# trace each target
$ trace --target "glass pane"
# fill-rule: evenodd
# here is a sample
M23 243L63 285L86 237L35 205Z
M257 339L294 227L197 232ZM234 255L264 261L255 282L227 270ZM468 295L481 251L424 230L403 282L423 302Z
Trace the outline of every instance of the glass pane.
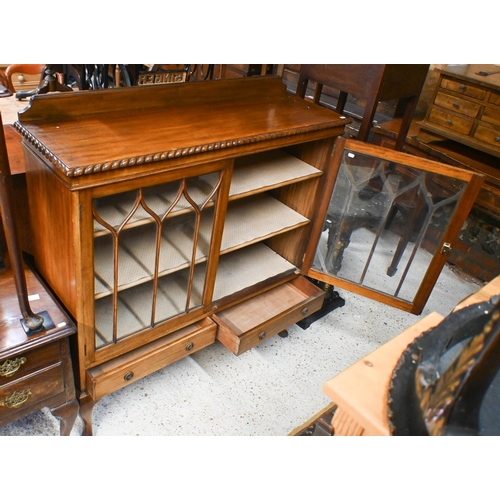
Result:
M467 183L449 177L352 151L345 150L333 192L313 266L314 269L401 299L411 303L423 279L432 258L453 216L457 203Z
M96 348L101 347L119 340L202 305L206 265L196 265L207 261L212 237L214 214L214 203L218 194L220 172L94 199L93 203L94 225L94 268Z

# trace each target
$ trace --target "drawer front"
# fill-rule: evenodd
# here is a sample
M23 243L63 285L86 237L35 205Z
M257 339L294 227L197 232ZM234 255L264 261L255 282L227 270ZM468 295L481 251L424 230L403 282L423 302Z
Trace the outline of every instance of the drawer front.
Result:
M457 93L480 100L484 99L487 91L484 88L465 82L454 80L447 77L443 77L441 81L441 87L445 89L450 90Z
M217 335L218 340L237 356L252 348L320 309L323 304L325 292L314 285L303 277L299 277L292 281L286 283L221 312L212 318L219 324Z
M128 385L208 346L215 342L216 324L207 318L197 323L184 328L176 332L98 366L88 370L86 374L88 391L93 399L98 400L104 396Z
M482 118L482 121L495 125L500 126L500 109L490 108L492 107L486 107L483 112Z
M41 367L58 361L60 356L58 342L54 342L47 345L31 350L19 355L8 358L4 358L0 360L0 387L28 374L33 371Z
M9 418L18 411L23 410L27 407L38 405L46 399L61 393L64 391L64 383L62 367L60 364L56 364L4 385L0 389L0 421L4 418Z
M481 105L459 98L450 95L442 92L438 92L435 99L435 104L443 108L457 112L465 115L471 118L475 118L478 114L481 107Z
M500 148L500 130L495 129L486 127L479 124L473 137L490 145Z
M500 93L493 91L492 91L488 101L489 102L493 104L498 105L500 106Z
M430 112L428 120L431 122L448 129L461 134L468 135L472 129L473 121L453 115L452 114L440 111L434 108Z

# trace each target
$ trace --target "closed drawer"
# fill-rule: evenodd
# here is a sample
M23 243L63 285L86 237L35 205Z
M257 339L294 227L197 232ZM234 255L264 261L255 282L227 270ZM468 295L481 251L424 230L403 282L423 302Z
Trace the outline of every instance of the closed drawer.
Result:
M94 400L98 400L104 396L128 385L208 346L215 342L216 326L214 322L207 318L196 323L116 358L86 371L87 391Z
M500 148L500 131L496 129L486 127L479 124L473 137L490 145Z
M481 107L481 105L459 98L450 95L442 92L438 92L435 99L435 104L445 109L452 110L465 115L472 118L476 117Z
M483 88L466 82L454 80L447 77L443 77L440 86L445 89L450 90L457 93L480 100L484 99L487 91Z
M16 356L0 359L0 387L13 381L43 366L56 362L60 357L58 341L49 344Z
M498 105L500 106L500 93L493 91L492 91L488 101L489 102L493 104Z
M500 126L500 109L497 109L489 107L485 107L482 117L482 121L493 124L494 125Z
M472 129L473 121L444 112L433 108L430 113L428 118L429 122L431 122L448 129L461 134L468 135Z
M217 339L232 352L238 355L259 344L320 309L323 304L325 292L314 285L305 278L300 276L292 281L286 283L218 313L213 318L219 326L217 334Z
M27 407L37 405L48 398L59 394L64 391L64 383L62 367L60 363L47 367L17 380L3 385L0 389L0 423L3 418L9 418L17 412Z

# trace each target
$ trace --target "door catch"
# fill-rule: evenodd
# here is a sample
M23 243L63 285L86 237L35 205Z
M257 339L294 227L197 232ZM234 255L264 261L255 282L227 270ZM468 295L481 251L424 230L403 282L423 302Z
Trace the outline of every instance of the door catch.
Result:
M441 254L446 255L447 255L451 252L452 248L450 244L445 242L442 247L441 250Z

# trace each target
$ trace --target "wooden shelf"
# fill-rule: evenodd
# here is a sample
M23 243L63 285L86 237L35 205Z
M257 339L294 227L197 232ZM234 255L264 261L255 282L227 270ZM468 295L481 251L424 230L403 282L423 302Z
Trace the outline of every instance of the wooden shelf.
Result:
M307 219L269 195L260 194L255 196L236 201L229 205L221 248L221 255L243 247L302 226L310 223ZM155 253L157 235L154 226L142 226L132 231L127 231L120 238L118 281L119 291L154 279ZM161 244L159 266L159 276L174 273L189 266L193 247L194 217L184 220L184 224L173 225L164 230ZM97 239L94 250L95 282L96 299L112 293L114 276L113 243L112 237ZM207 259L213 225L213 212L210 208L208 213L202 217L200 232L196 254L196 262L201 263Z
M294 273L296 268L264 244L259 243L222 256L219 265L213 300L219 300L262 282L277 275ZM118 296L119 337L123 338L151 326L151 308L153 292L153 282L147 282L120 292ZM186 305L186 292L189 281L189 269L177 273L161 277L158 282L156 323L183 313ZM110 295L95 301L96 331L100 340L96 347L101 347L112 342L112 332L113 318L109 313L113 297ZM197 266L194 277L191 307L200 306L206 272L206 267L204 263Z
M281 150L274 150L258 154L242 157L235 160L234 172L229 194L231 200L243 196L273 189L322 175L321 171L309 165L303 161Z

